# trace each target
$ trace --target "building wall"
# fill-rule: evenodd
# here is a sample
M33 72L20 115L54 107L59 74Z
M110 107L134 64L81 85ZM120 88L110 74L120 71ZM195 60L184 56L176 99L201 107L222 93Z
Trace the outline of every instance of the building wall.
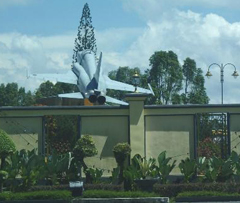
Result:
M92 117L81 117L81 135L91 135L95 142L98 152L98 154L94 157L85 159L88 166L93 166L99 168L104 169L105 175L110 175L113 168L117 167L116 162L113 155L113 148L117 143L124 142L129 142L129 120L127 116L98 116Z
M23 137L30 141L31 136L38 136L38 146L40 153L43 148L41 140L44 139L42 118L46 115L76 115L80 117L80 126L81 135L89 134L94 137L99 153L96 157L87 159L88 166L89 165L109 170L116 166L112 151L113 146L119 142L129 142L132 149L131 157L138 153L148 158L153 157L157 158L160 152L167 150L167 157L172 157L178 161L187 157L194 158L196 139L195 115L198 113L217 113L225 112L229 113L230 124L229 128L231 137L231 148L235 147L234 150L240 153L240 127L239 123L240 117L240 105L194 105L144 106L144 101L147 95L137 94L131 94L126 96L130 106L121 107L113 106L94 106L90 107L78 106L29 107L0 107L0 127L7 131L14 140L19 144L18 149L23 148L30 149L30 146L21 144L20 139L24 144ZM19 128L14 130L12 122L16 122L20 123ZM25 132L21 126L26 126L25 129L32 129ZM173 174L180 173L176 169ZM10 121L6 123L6 119L10 119Z
M230 114L230 132L231 140L230 138L231 145L231 149L235 151L239 154L240 154L240 114Z
M42 118L40 117L9 117L4 117L0 118L0 129L2 129L8 133L8 134L16 145L17 150L25 149L28 150L36 149L40 151L42 146Z
M167 157L173 157L172 160L177 160L176 164L178 165L181 159L185 159L187 157L193 158L194 146L194 120L193 116L186 116L182 115L176 116L177 115L171 116L158 116L147 116L145 120L146 130L146 158L153 157L157 159L158 155L165 150L167 153ZM179 171L175 169L174 173L178 173Z

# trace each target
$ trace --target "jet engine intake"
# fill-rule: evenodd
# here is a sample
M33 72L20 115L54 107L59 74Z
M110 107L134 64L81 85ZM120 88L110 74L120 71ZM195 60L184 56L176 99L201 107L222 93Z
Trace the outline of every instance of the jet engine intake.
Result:
M103 105L106 101L106 97L101 95L97 97L97 100L100 105Z

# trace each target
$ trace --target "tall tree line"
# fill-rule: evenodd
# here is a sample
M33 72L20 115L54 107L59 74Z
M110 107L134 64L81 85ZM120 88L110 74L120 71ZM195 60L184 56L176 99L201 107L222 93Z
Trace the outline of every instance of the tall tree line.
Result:
M147 84L149 81L151 85L155 94L155 96L148 97L147 104L207 104L209 101L204 84L205 82L202 70L196 66L196 62L190 58L186 58L182 66L180 64L178 60L178 56L172 51L158 51L151 56L149 60L151 68L147 70L143 73L140 72L139 68L120 67L116 70L109 72L109 78L123 82L131 83L134 71L138 72L140 76L140 86L148 88ZM120 99L124 99L124 93L122 92L112 90L107 92L112 96Z
M29 91L26 91L25 88L21 87L19 88L17 83L9 83L7 84L1 84L0 87L0 106L29 106L34 104L35 102L35 98L33 94Z
M36 101L41 98L45 98L55 96L59 95L57 94L76 92L77 90L77 86L75 85L60 83L53 84L52 82L48 81L41 84L33 94L31 91L26 91L24 87L18 87L18 84L16 83L1 84L0 87L0 106L30 106L35 105L39 102Z

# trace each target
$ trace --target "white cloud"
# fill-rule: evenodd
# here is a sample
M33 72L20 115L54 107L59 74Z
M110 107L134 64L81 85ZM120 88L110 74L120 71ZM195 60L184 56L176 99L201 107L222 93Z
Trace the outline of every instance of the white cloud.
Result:
M167 13L171 14L172 10L176 9L183 10L187 10L192 8L199 9L225 9L225 10L229 9L229 10L238 12L240 8L240 1L234 0L147 0L149 1L143 0L134 0L128 1L122 0L123 5L125 9L130 11L131 12L133 11L139 14L142 18L146 20L157 21L162 17L163 13Z
M155 51L166 50L173 50L179 57L180 63L187 57L195 59L199 68L200 66L205 73L209 64L213 62L222 63L232 62L234 64L238 67L240 67L239 57L238 54L240 51L240 23L229 23L222 17L215 14L209 14L205 16L189 11L185 12L176 10L170 14L164 14L161 21L149 21L146 28L143 32L132 44L126 52L119 53L113 52L107 54L107 61L115 65L122 66L128 65L128 66L133 67L138 66L145 70L148 66L150 57ZM233 80L231 75L233 71L233 67L226 67L224 87L225 102L233 102L240 101L240 95L236 94L240 86L239 79ZM218 68L212 67L215 77L210 80L206 80L206 85L208 93L211 99L211 103L220 103L220 72Z
M32 73L51 73L55 72L60 73L70 69L71 63L72 45L67 46L64 42L67 39L73 37L68 35L62 37L56 36L45 37L29 36L18 33L9 33L7 34L0 34L0 79L1 83L17 82L20 86L24 86L28 89L33 90L40 84L40 81L27 80L26 75L26 70L28 70Z

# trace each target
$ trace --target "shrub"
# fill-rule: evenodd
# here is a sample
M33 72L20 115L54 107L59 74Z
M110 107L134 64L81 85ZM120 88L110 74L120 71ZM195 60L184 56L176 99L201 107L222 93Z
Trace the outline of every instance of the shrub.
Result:
M0 151L1 165L0 169L4 169L3 168L5 162L5 158L11 154L12 153L16 151L16 148L14 142L11 140L6 132L0 129Z
M5 193L0 193L0 201L6 201L11 199L11 193L7 192L3 192Z
M127 157L128 156L130 155L131 149L130 145L127 143L118 143L118 144L114 146L113 150L116 161L119 165L123 164Z
M67 184L63 184L65 185L54 185L44 186L46 185L33 186L28 190L32 192L35 191L49 191L64 190L69 190L69 185Z
M96 148L95 144L92 137L88 135L84 135L83 137L78 140L73 150L73 155L76 160L80 162L81 166L83 166L83 169L86 176L86 181L87 183L91 183L92 182L91 177L91 175L89 171L87 170L88 168L84 161L84 158L89 157L91 157L97 154L98 152Z
M91 157L97 154L98 152L96 148L95 144L92 137L88 135L84 135L77 141L75 146L73 150L74 156L77 159L81 161L83 159L87 157Z
M93 168L88 168L87 171L90 175L91 177L92 183L98 183L102 180L100 180L102 176L104 171L103 169Z
M214 143L212 139L210 137L206 137L205 139L199 142L198 151L198 156L203 157L212 158L210 157L215 156L219 158L220 158L221 154L221 152L220 145L216 143Z
M143 159L141 156L142 155L136 154L132 159L132 164L137 170L139 174L137 175L140 176L135 178L144 179L151 177L157 178L159 172L158 171L158 167L156 165L156 159L150 157L148 160L144 157Z
M194 159L186 158L185 160L181 160L180 164L179 162L179 167L181 172L184 176L184 182L189 183L190 181L196 174L197 165L195 160Z
M134 180L145 179L149 177L152 177L157 178L159 174L158 168L156 165L156 160L153 158L149 158L148 160L144 157L143 159L140 154L136 154L132 159L131 161L131 165L127 167L124 171L124 184L125 190L132 190L136 188L136 187L138 184L136 186L136 181L135 183ZM151 190L151 187L147 189Z
M16 149L15 145L11 139L9 137L6 132L0 129L0 157L1 161L0 170L3 170L5 165L5 160L7 157L8 156L15 151L16 151ZM0 180L0 193L2 192L3 184L3 180ZM1 179L3 179L2 177Z
M238 183L239 184L214 183L204 183L206 184L201 183L197 183L193 184L169 184L165 185L159 184L155 184L153 188L153 191L158 194L162 196L175 197L180 193L182 192L189 191L214 191L230 193L236 193L240 191L240 184Z
M194 191L192 192L183 192L178 194L177 196L178 198L181 197L202 197L209 196L207 197L227 196L240 196L240 194L238 193L226 193L214 191Z
M123 178L123 173L125 166L125 162L128 156L130 155L131 149L130 145L127 143L118 143L118 144L114 146L113 150L114 156L118 165L120 169L119 176L119 184L121 184L122 183L124 179Z
M133 192L127 191L129 192L117 192L113 191L99 190L88 190L83 193L83 198L129 198L146 197L156 197L158 196L154 193L150 193L137 191Z
M174 160L172 164L169 164L169 161L173 158L168 157L167 159L166 155L166 151L164 151L160 153L158 157L158 161L159 165L158 170L160 175L160 179L163 184L166 184L167 182L167 178L173 169L176 165L176 160Z
M224 182L229 180L233 177L234 173L234 165L231 159L224 160L224 159L213 156L213 157L208 160L208 166L210 167L205 168L204 174L205 172L205 177L206 181L213 182Z
M116 191L123 191L123 185L116 185L100 183L98 184L83 184L84 190L99 190ZM29 191L48 191L65 190L69 190L70 188L68 184L63 184L65 185L61 185L45 186L35 186L31 187Z
M84 189L87 190L99 190L114 191L122 191L124 190L123 185L116 185L110 184L106 184L100 183L102 184L84 184Z
M0 194L0 200L4 201L9 200L55 200L59 199L64 200L68 200L72 198L71 192L69 191L36 191L38 192L33 192L15 193L4 193Z

